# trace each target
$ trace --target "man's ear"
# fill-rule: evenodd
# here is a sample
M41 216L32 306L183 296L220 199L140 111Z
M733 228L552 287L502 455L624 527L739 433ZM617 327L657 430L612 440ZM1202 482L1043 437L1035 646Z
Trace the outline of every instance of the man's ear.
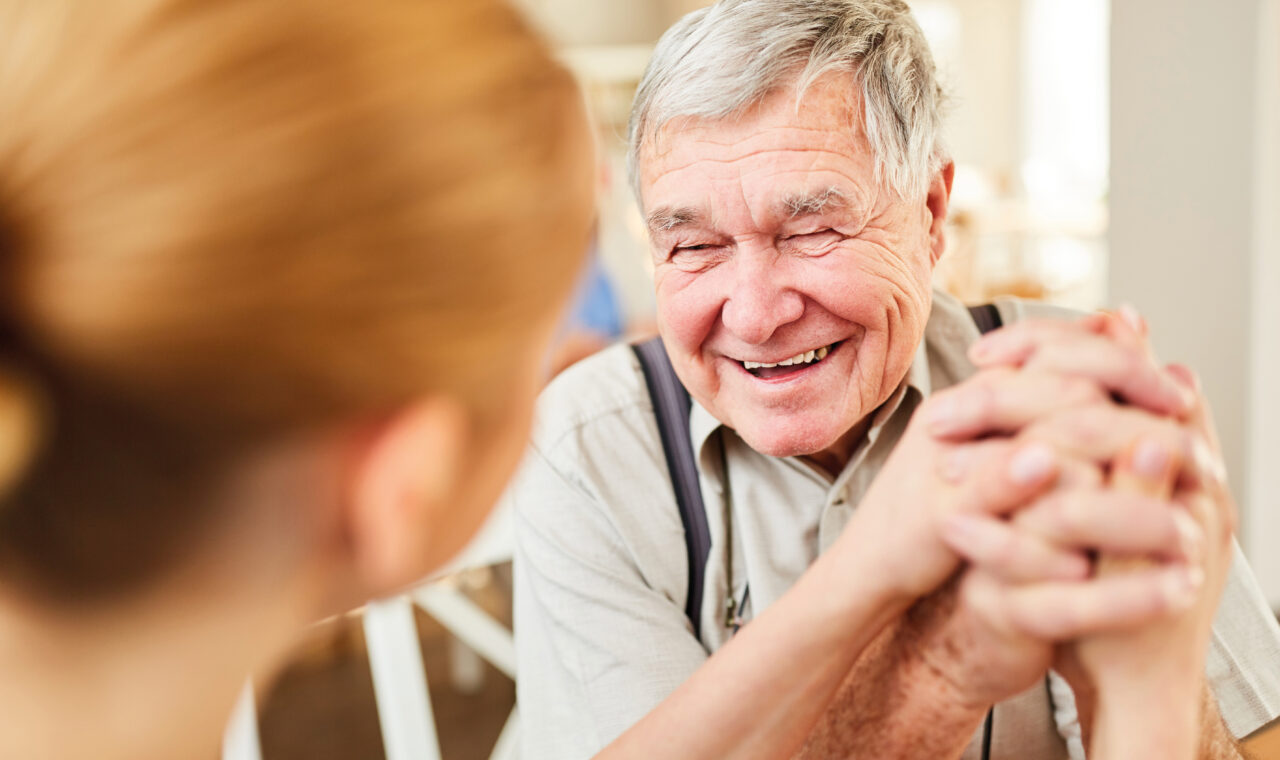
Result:
M468 415L460 403L445 397L430 397L408 406L386 421L371 437L355 465L347 504L343 506L350 541L351 561L363 594L369 598L383 595L421 579L432 568L442 564L448 557L434 556L433 529L450 508L450 501L461 485L464 458L470 432Z
M949 202L955 171L954 161L948 161L933 177L926 200L926 206L931 218L930 233L931 261L935 266L945 252L945 223L949 208Z

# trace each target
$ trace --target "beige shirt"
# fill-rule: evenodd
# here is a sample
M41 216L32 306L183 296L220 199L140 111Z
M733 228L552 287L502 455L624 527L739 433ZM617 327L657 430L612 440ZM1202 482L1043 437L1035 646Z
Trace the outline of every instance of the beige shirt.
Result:
M542 394L532 449L509 496L516 520L515 609L519 699L525 760L588 758L657 705L733 635L724 615L727 600L740 601L749 582L746 619L774 603L837 537L923 399L975 372L964 353L979 334L965 308L949 296L937 293L925 336L904 382L877 413L866 439L834 481L795 458L774 458L757 453L695 401L689 431L697 455L712 544L706 575L699 641L684 614L688 570L683 531L645 382L630 348L618 345L566 371ZM1247 735L1280 714L1280 633L1242 557L1237 557L1216 623L1207 670L1228 725L1237 736ZM1066 683L1053 679L996 708L993 757L1035 760L1082 757L1074 708ZM998 303L1004 323L1065 311L1004 299ZM980 733L964 756L979 758Z

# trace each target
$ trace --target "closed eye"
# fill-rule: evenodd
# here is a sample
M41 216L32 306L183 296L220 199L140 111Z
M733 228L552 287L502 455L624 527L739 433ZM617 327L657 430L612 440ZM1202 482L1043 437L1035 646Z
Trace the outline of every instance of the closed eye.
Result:
M820 255L827 252L845 237L842 233L830 228L824 228L816 231L786 236L779 241L779 248L785 251L789 250L795 252L806 255Z
M813 238L828 234L838 234L830 227L810 232L791 235L782 238L785 240L802 240L808 238Z
M729 248L724 245L713 243L704 243L678 246L674 247L667 260L680 269L690 272L699 272L713 267L725 259L730 253Z

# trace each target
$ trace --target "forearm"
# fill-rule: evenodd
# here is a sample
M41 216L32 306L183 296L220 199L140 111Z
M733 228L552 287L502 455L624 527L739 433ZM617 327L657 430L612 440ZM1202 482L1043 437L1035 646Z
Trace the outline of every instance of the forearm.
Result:
M908 641L910 634L899 625L890 625L882 632L850 671L836 696L808 737L797 759L818 760L825 758L886 758L909 757L954 758L961 755L985 715L984 707L965 704L946 679L942 678L922 659L914 656Z
M700 759L789 757L797 750L834 696L860 654L889 620L901 613L907 602L890 594L883 586L883 574L869 563L870 553L833 550L824 554L788 593L742 630L664 702L602 752L597 758L654 757Z

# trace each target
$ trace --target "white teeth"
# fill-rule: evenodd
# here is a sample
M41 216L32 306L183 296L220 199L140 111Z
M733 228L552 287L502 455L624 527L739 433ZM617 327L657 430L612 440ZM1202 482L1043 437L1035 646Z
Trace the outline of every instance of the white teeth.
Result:
M742 361L744 368L748 370L760 368L769 368L781 366L789 366L814 362L815 360L819 361L825 358L831 349L827 346L816 349L807 351L776 363L766 363L750 361Z

